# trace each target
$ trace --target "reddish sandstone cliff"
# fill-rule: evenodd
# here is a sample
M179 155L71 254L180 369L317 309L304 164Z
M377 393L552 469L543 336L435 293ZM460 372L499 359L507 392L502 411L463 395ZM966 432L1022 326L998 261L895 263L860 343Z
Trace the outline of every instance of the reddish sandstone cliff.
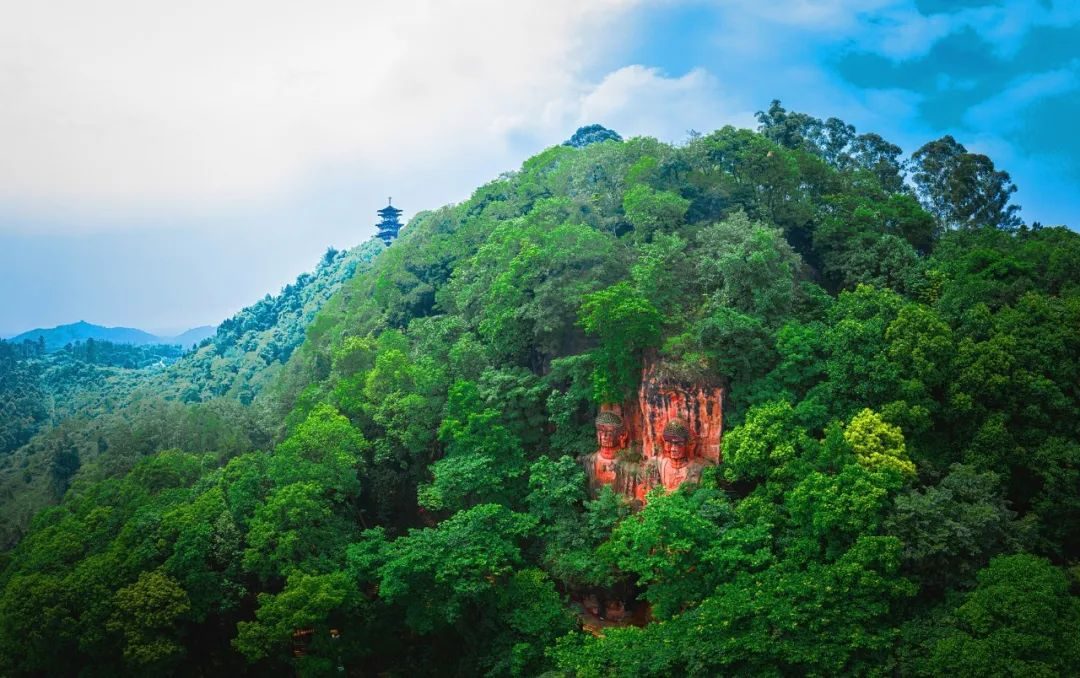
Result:
M666 423L673 418L681 418L688 423L692 435L690 457L708 460L714 463L719 462L722 431L723 388L719 384L700 379L693 379L682 376L658 359L647 358L634 414L633 440L640 441L645 458L655 458L662 454L661 435Z

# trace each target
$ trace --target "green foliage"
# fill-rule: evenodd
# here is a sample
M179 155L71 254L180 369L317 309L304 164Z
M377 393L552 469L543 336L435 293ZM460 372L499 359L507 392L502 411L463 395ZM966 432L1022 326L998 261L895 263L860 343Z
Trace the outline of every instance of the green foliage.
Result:
M185 353L181 347L161 345L127 345L89 339L68 344L58 350L46 352L43 343L25 341L19 344L0 341L0 455L6 454L27 443L36 433L75 414L89 415L113 412L117 399L123 399L139 384L177 361Z
M640 381L641 358L645 350L655 346L659 339L662 320L661 312L647 299L630 285L624 282L586 296L580 311L580 322L586 332L597 337L601 345L593 351L593 399L599 403L620 402L632 394Z
M674 193L667 191L658 191L647 184L642 183L635 185L626 191L623 200L623 208L627 219L633 227L635 236L643 241L649 241L658 233L669 233L682 224L690 204L689 201Z
M912 155L913 173L912 178L924 202L942 225L954 228L989 226L1000 228L1013 228L1021 223L1017 214L1019 207L1009 203L1010 197L1016 190L1008 173L996 169L993 162L986 155L969 153L963 145L948 135L924 145Z
M694 300L689 291L694 289L697 282L688 263L687 242L677 235L657 234L651 243L643 243L637 249L637 257L630 271L634 288L657 309L663 309L663 321L665 325L677 325L688 311Z
M724 438L723 458L725 478L732 481L760 481L772 478L787 480L797 475L797 463L815 443L797 424L795 411L790 404L783 402L774 402L757 406L748 413L745 424L729 432Z
M237 636L232 644L250 661L257 661L276 654L282 660L290 649L294 631L298 629L313 629L320 639L331 634L329 629L355 611L362 604L356 584L347 572L339 571L327 574L313 575L298 573L290 576L284 590L275 595L264 593L259 595L254 621L239 623Z
M564 637L551 653L561 669L581 675L683 675L816 673L821 674L873 672L879 665L877 660L891 645L896 634L882 625L893 603L913 594L913 586L894 576L898 565L899 542L892 538L865 537L834 564L813 564L805 570L781 564L755 573L744 573L722 586L702 604L666 622L608 632L603 638Z
M737 383L750 383L757 377L762 376L775 361L774 342L773 335L761 320L754 316L744 314L730 307L709 305L706 309L709 313L695 324L691 331L689 351L683 353L682 360L689 363L692 359L692 347L699 347L704 358L715 373L727 376ZM677 342L684 337L677 337L666 347L669 353L678 353L681 348Z
M1080 644L1076 632L1080 625L1080 599L1069 593L1069 582L1064 574L1044 559L1024 554L994 558L988 567L979 571L977 588L960 598L957 605L938 621L923 649L925 654L913 662L913 672L922 675L1018 675L1047 676L1070 675L1080 669Z
M609 140L617 142L623 141L621 136L614 131L597 124L593 124L578 128L572 136L562 145L577 148L581 148L594 143L601 143Z
M915 475L915 465L907 458L903 433L899 428L884 421L879 414L867 408L856 415L844 430L844 438L851 447L859 463L870 470L884 471L906 476Z
M361 434L350 424L349 420L328 405L317 406L288 438L279 445L269 464L269 477L279 486L302 480L316 481L331 498L341 501L357 495L360 489L358 472L362 473L362 465L369 446Z
M956 464L937 485L919 489L913 488L895 498L895 510L886 520L885 531L900 538L904 544L903 560L925 585L940 588L951 582L968 583L975 570L985 566L991 556L1003 550L1018 546L1022 533L1019 525L1013 520L1016 514L1010 510L1002 497L999 479L992 473L980 473L970 467Z
M555 579L574 588L611 584L613 579L611 569L604 560L596 556L596 549L610 535L612 530L629 512L628 501L606 488L595 501L587 501L584 471L580 464L569 456L564 456L555 461L545 458L539 459L530 466L529 487L526 503L529 514L539 520L538 530L545 542L541 561Z
M185 592L176 581L159 572L143 572L135 583L116 592L115 600L116 612L108 624L108 629L122 634L124 641L123 655L126 663L134 672L145 672L167 670L184 656L184 648L175 636L177 624L190 610L190 604Z
M27 346L23 348L0 340L0 382L3 386L0 390L0 453L6 453L26 443L48 417L48 410L40 382L40 367L34 362L26 359L27 354L38 355L37 347Z
M571 206L566 200L549 199L537 206L535 216L523 223L506 223L499 226L466 267L460 268L448 286L446 304L458 309L475 327L479 336L495 353L510 364L531 365L568 353L568 348L581 343L574 329L575 313L585 297L612 282L613 273L621 267L613 238L583 225L565 223Z
M368 266L383 245L374 240L356 248L323 257L314 273L305 273L276 296L269 296L221 323L216 334L188 352L178 346L147 345L129 346L94 340L71 344L48 355L34 343L14 347L0 341L0 485L0 543L9 544L25 529L34 512L59 500L70 484L124 474L139 457L172 447L230 455L268 445L270 430L278 425L264 407L243 409L272 382L305 336L305 328L346 279ZM283 387L275 392L272 399L292 400Z
M790 313L796 292L795 282L801 266L799 258L778 229L750 219L746 214L739 212L724 221L706 228L698 235L700 255L696 263L697 276L707 294L712 294L716 304L772 322Z
M315 482L296 482L271 491L265 503L259 506L250 522L243 562L245 569L266 581L292 573L296 568L326 571L341 559L353 528L348 522L336 516L323 488Z
M525 461L520 442L508 429L499 423L500 415L498 411L488 408L481 409L480 397L475 385L468 382L458 382L451 389L447 406L448 414L440 427L440 438L446 447L446 457L433 463L430 470L434 478L431 484L419 488L418 503L425 508L434 511L457 511L484 503L497 503L507 506L515 505L520 495L520 482L525 471Z
M800 557L834 559L864 535L876 534L881 526L894 484L887 475L872 473L857 464L848 464L835 474L812 471L798 482L784 498L784 505L789 515L791 524L798 527L793 536L797 539L788 547L794 560Z
M533 528L534 520L495 504L482 504L458 513L435 528L415 530L388 546L383 564L377 570L380 597L403 608L406 625L420 633L428 633L441 626L465 620L478 613L497 593L499 581L509 576L522 561L519 543Z
M648 587L644 597L652 606L653 614L663 620L698 602L710 593L725 572L711 561L717 556L712 552L723 539L724 518L730 513L730 507L721 499L706 492L700 492L690 495L681 492L652 498L641 512L619 523L608 541L600 549L599 556L610 561L621 570L636 575L638 584Z

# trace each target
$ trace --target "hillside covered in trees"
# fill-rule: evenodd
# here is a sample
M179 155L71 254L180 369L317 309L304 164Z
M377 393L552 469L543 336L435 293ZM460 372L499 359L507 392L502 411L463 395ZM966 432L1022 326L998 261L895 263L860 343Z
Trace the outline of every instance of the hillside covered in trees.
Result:
M107 424L68 419L51 440L94 440L93 467L51 491L63 501L39 513L25 535L4 556L0 584L0 673L18 675L171 673L181 675L542 675L591 676L900 674L1076 675L1080 664L1080 235L1020 220L1009 175L949 137L928 143L905 160L899 148L876 135L785 110L775 101L754 131L726 127L675 146L589 128L572 143L550 148L455 205L415 215L397 240L345 280L313 317L297 350L269 338L205 345L170 369L171 402L133 403ZM670 492L656 485L641 499L591 484L579 458L597 450L601 410L638 392L644 364L658 361L680 377L714 384L724 392L721 460ZM43 468L64 462L54 451L23 454ZM593 614L597 598L618 603L628 615ZM245 320L223 323L214 342L249 328ZM636 449L625 449L619 461L637 465Z
M58 350L49 351L45 339L33 342L27 341L19 343L0 341L0 455L6 454L26 443L44 426L57 423L77 412L93 415L107 409L111 399L126 396L140 380L148 377L149 373L175 363L184 353L183 347L175 345L128 345L90 339L69 344Z
M244 407L256 398L303 340L305 329L325 303L359 267L367 266L384 246L374 239L348 251L328 249L313 273L304 273L275 296L267 296L222 322L215 333L192 348L168 345L133 346L87 339L50 352L47 338L0 345L0 546L10 545L24 532L35 512L60 500L70 483L124 474L141 456L170 447L238 452L255 449L273 427L265 410Z

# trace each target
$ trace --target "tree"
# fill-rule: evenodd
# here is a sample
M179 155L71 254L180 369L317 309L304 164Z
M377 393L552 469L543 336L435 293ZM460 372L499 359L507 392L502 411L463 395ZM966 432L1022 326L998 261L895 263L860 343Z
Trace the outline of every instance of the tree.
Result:
M903 433L899 428L884 421L879 414L867 407L854 416L844 431L844 438L851 447L859 463L869 469L896 473L902 476L911 476L915 474L915 466L907 457Z
M688 264L691 260L687 248L687 242L678 235L657 234L652 242L640 244L637 249L637 258L631 268L631 278L634 286L656 309L665 309L664 320L665 325L679 324L696 299L697 284L691 268Z
M755 112L755 116L759 123L758 130L767 138L788 149L800 149L815 153L823 153L814 139L820 136L824 128L822 121L806 114L786 111L779 100L772 100L767 110Z
M56 675L77 672L79 635L76 628L77 601L72 600L72 594L63 576L40 573L29 573L15 575L7 581L0 605L0 660L5 671Z
M871 172L877 179L882 189L889 193L900 193L904 191L904 169L903 162L900 158L902 151L900 147L887 141L877 134L873 133L865 133L853 138L851 150L853 162L858 166Z
M1017 544L1021 531L1014 521L1015 515L1003 498L1000 480L995 474L976 470L969 466L955 464L937 485L924 488L913 488L895 497L895 508L885 522L884 531L901 539L904 545L903 559L906 570L917 575L924 585L940 590L948 584L967 584L976 571L984 567L992 556Z
M767 373L776 360L773 335L759 318L741 313L729 307L710 304L702 310L709 312L691 328L693 344L700 349L715 373L723 375L738 385L748 384L756 378Z
M572 136L562 145L577 148L581 148L594 143L598 143L610 140L617 142L621 142L622 138L619 134L598 124L593 124L578 128Z
M619 568L636 576L638 585L647 587L642 597L652 605L653 614L660 619L667 619L710 594L726 572L709 564L710 553L720 539L731 510L724 500L712 493L701 491L692 495L682 492L652 498L641 512L624 520L613 530L610 540L601 547L599 555Z
M447 404L447 415L439 428L439 436L446 448L446 456L431 465L432 482L421 487L418 493L418 503L429 510L454 512L480 504L498 504L513 506L520 502L522 479L527 468L520 440L500 423L500 413L494 409L485 407L475 383L459 381L451 388Z
M744 424L728 432L723 441L723 475L730 481L745 481L756 482L770 479L787 480L796 476L799 460L808 455L816 443L797 423L795 410L789 403L780 401L758 405L749 410Z
M483 504L458 513L434 528L414 530L386 546L383 565L378 566L379 596L388 602L404 606L405 623L416 632L423 634L470 619L482 610L485 603L493 600L499 586L521 563L520 540L532 531L534 523L530 518L494 504Z
M934 674L1003 676L1008 675L1058 676L1075 674L1080 668L1080 599L1069 593L1069 582L1065 575L1044 559L1026 554L996 557L985 570L978 572L978 586L955 608L940 637L932 646L926 669Z
M752 220L743 212L738 212L727 219L702 230L697 239L696 273L707 294L712 295L716 303L762 319L765 323L772 323L790 312L796 292L795 283L802 266L801 260L778 229Z
M597 337L600 345L593 352L593 394L595 402L604 403L620 402L634 392L640 380L641 361L644 350L655 346L659 340L663 317L650 301L628 283L622 282L589 295L584 300L579 313L579 322L586 332Z
M903 191L903 164L899 159L902 149L874 133L856 134L855 127L836 118L829 118L824 122L807 114L787 111L778 100L773 100L767 111L758 111L755 116L759 122L759 131L766 137L785 148L804 151L819 156L833 167L841 171L864 170L870 172L885 192L894 193Z
M857 464L846 464L835 474L815 470L804 476L784 497L784 505L790 517L787 554L791 562L810 561L833 561L859 540L867 536L879 533L892 492L899 485L886 475L870 471Z
M585 477L581 464L570 456L564 456L554 461L543 456L530 466L529 493L525 498L529 515L538 520L538 534L545 543L541 561L545 569L554 578L573 590L581 590L586 587L611 585L614 579L612 569L607 561L597 556L596 549L604 541L619 522L630 513L629 501L605 487L595 501L587 501Z
M356 582L346 570L327 574L315 575L296 573L290 576L283 591L277 594L262 593L258 597L258 608L255 612L255 621L240 621L237 626L238 634L232 643L251 663L270 656L282 662L290 650L294 632L298 629L312 629L313 641L325 646L333 626L341 636L355 640L357 628L343 628L362 605Z
M262 505L257 508L250 524L247 536L248 547L243 556L244 568L267 582L277 581L297 570L312 572L330 572L343 560L345 549L354 529L349 521L335 512L335 508L322 486L316 482L296 482L273 490Z
M699 605L667 621L640 628L610 629L597 638L580 634L562 639L552 652L560 669L579 675L700 675L861 674L878 670L886 660L896 635L889 622L896 604L915 593L912 584L897 576L900 544L894 537L863 537L835 563L802 565L783 562L757 572L745 572L724 584Z
M927 143L912 154L913 179L922 202L942 225L951 228L969 228L983 226L1011 229L1020 225L1019 207L1010 203L1010 196L1017 190L1007 172L996 169L991 159L984 155L971 153L951 136L947 135L937 140Z
M627 190L623 199L623 207L627 220L633 225L635 237L644 242L650 241L658 234L669 233L682 224L691 202L670 191L659 191L644 183L639 183Z
M180 640L180 623L191 609L187 595L177 582L159 571L142 572L135 583L116 592L115 600L116 612L108 626L110 630L122 634L124 641L123 655L128 667L137 672L146 672L168 670L184 657L186 651Z
M338 501L345 501L359 494L360 488L358 473L364 466L364 455L370 446L360 433L353 427L347 418L338 413L331 405L318 405L285 441L279 445L269 463L269 475L273 483L281 486L300 481L316 482L325 489L327 495Z

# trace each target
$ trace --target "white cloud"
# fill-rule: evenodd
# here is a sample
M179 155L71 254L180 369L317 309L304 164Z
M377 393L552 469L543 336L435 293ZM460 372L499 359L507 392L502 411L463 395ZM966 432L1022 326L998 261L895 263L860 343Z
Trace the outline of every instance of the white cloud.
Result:
M768 2L757 0L718 0L717 4L721 6L736 7L741 15L773 23L794 26L806 31L832 31L852 26L861 14L872 12L897 4L897 0L784 0Z
M1074 61L1068 67L1047 72L1024 76L1013 81L992 97L970 108L965 115L965 122L976 129L992 129L999 132L1016 129L1024 124L1023 111L1042 98L1077 90L1080 85L1080 59Z
M727 124L748 127L757 126L752 113L737 104L741 97L726 94L718 80L704 69L697 68L680 77L667 77L659 69L632 64L607 74L598 84L584 89L578 97L557 102L550 106L544 118L546 126L554 130L575 128L595 121L615 129L624 136L653 136L668 142L682 142L690 129L706 132Z
M947 35L955 29L955 21L952 16L944 14L925 16L919 13L913 8L896 8L873 26L868 26L866 33L859 43L862 48L872 50L897 61L921 56L928 52L936 42Z
M507 153L505 134L525 117L558 101L588 101L588 66L615 42L632 0L531 0L524 2L440 2L417 0L370 2L162 2L107 0L96 2L43 0L7 6L0 36L0 205L30 213L127 212L198 209L255 203L289 191L336 165L355 167L361 176L397 171L488 144L487 154Z

